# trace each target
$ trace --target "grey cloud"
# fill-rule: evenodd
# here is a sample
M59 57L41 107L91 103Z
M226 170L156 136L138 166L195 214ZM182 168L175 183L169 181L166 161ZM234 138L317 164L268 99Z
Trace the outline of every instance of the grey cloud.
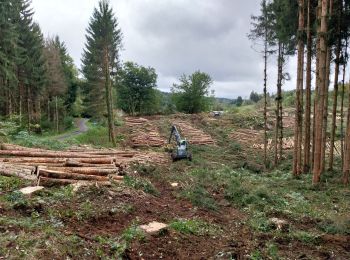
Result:
M262 56L251 48L251 43L246 36L250 28L250 15L258 13L260 0L251 0L245 1L235 0L111 0L111 1L124 36L124 50L121 57L124 61L131 60L143 65L155 67L159 75L158 80L158 85L161 90L169 91L171 86L183 74L189 74L199 69L210 74L214 81L213 87L217 96L226 96L235 97L239 95L247 97L252 90L262 92ZM98 4L98 0L33 0L33 6L35 10L35 18L40 24L45 34L57 34L66 42L67 46L77 65L80 66L80 60L85 41L85 31L94 7ZM270 85L274 86L274 73L271 69ZM271 92L275 88L271 87Z

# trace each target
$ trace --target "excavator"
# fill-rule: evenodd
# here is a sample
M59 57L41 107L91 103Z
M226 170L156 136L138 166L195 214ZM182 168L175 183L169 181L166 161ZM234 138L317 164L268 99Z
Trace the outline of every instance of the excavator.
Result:
M192 161L192 154L188 151L188 147L189 145L186 139L182 139L180 134L175 125L174 124L171 128L171 131L168 143L170 144L173 136L175 137L176 145L176 149L171 152L171 157L173 161L173 162L179 160L183 159L187 159L190 161Z

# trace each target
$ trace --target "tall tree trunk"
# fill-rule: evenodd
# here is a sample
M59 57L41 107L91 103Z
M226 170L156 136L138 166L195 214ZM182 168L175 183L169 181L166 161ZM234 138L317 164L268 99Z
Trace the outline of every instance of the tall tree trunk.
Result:
M341 148L341 152L342 166L343 168L344 162L344 101L345 89L345 85L346 67L347 63L348 62L344 61L343 66L342 84L341 99L341 109L340 114L341 120L340 124ZM345 41L346 39L345 50L343 53L343 57L344 57L346 52L347 52L348 42L348 40L346 36Z
M281 92L281 66L282 58L281 60L282 52L282 44L279 40L278 45L278 55L277 59L278 66L277 85L276 105L275 116L276 114L275 127L275 131L274 150L274 162L275 168L278 164L280 159L278 155L279 155L278 149L279 145L280 123L280 112Z
M305 127L304 150L304 161L303 172L308 173L310 169L310 148L311 132L310 134L311 126L311 83L312 79L311 75L312 57L312 46L311 23L311 0L307 0L307 53L306 76L306 91L305 114Z
M56 95L55 100L55 110L56 126L56 131L58 134L59 130L59 120L58 105L58 99Z
M111 102L111 85L110 81L109 62L109 56L108 49L106 46L105 53L105 82L106 100L107 110L108 120L109 138L113 145L116 146L116 142L115 140L114 133L113 110Z
M264 51L264 86L263 90L264 96L264 138L264 164L266 168L267 166L267 122L267 58L268 52L267 35L267 31L265 28L265 32Z
M321 8L321 12L320 23L318 26L318 36L320 43L320 51L317 55L319 56L319 68L317 68L319 71L318 76L319 90L319 94L316 101L316 105L315 134L315 150L314 154L313 175L313 184L319 183L322 171L322 164L321 160L322 148L323 119L323 113L326 112L324 108L325 102L326 80L327 64L327 43L328 21L328 0L319 0L319 5Z
M347 126L345 138L345 147L344 154L343 173L343 183L347 185L348 183L349 185L349 180L350 162L350 102L348 102L348 107L347 122ZM350 90L348 97L350 101Z
M27 86L27 119L28 121L27 124L29 134L31 130L30 128L31 122L31 104L30 99L31 97L30 88L31 87Z
M335 54L336 52L335 63L334 85L333 105L332 114L331 140L330 147L329 170L331 171L333 170L334 158L334 147L335 143L336 127L337 106L338 100L338 88L339 68L340 64L341 44L341 38L340 31L341 33L340 25L341 27L342 5L342 1L340 1L340 5L338 9L337 33L337 35L338 39Z
M304 39L305 21L304 17L305 9L304 4L305 4L304 0L299 0L299 21L298 32L299 36L298 43L298 59L297 76L296 99L295 123L294 140L294 149L293 170L293 174L297 176L301 174L302 168L301 155L302 149L301 145L302 143L302 115L303 109L302 111L303 103L302 105L303 99L302 95L303 89L303 85L304 63Z
M279 161L282 160L283 152L283 107L282 100L283 102L282 91L283 72L284 60L284 55L285 49L284 44L282 44L281 49L280 61L279 74L278 93L278 97L279 103L278 107L279 119Z

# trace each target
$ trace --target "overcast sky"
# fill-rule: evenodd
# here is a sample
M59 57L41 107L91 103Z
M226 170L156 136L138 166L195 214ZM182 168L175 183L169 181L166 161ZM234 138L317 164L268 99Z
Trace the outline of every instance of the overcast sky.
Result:
M250 15L259 13L259 0L110 0L123 34L123 41L124 49L121 55L122 61L134 61L141 65L154 67L158 74L158 88L164 91L170 91L170 88L182 74L190 74L196 70L200 70L209 74L214 80L213 88L217 97L235 98L240 95L247 98L252 90L262 93L263 64L261 55L252 49L252 43L246 38L250 28ZM85 31L94 8L99 0L33 0L34 18L40 25L45 36L58 35L66 44L70 54L79 68L81 64L81 55L85 42ZM295 85L295 63L293 59L287 67L292 76L292 80L286 84L285 89L292 89ZM275 92L275 64L272 57L270 74L269 91Z

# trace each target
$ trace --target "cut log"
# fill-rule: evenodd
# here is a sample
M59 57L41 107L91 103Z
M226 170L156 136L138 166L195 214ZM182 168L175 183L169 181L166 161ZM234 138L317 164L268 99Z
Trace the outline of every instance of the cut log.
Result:
M61 171L57 171L39 168L38 171L38 176L41 177L41 176L46 177L54 178L59 179L70 179L79 180L98 181L107 181L109 180L108 177L103 176L89 175L74 173L65 172Z
M101 155L94 155L82 153L64 152L41 151L36 151L16 150L0 150L0 155L11 156L18 156L35 157L39 157L60 158L92 158L90 157L97 158L104 158L107 156Z
M92 183L93 182L75 180L69 179L56 179L44 177L40 176L38 180L38 185L44 186L47 187L59 186L63 186L76 183L81 183L84 185L88 185ZM95 181L95 184L99 186L110 186L111 184L111 182L107 181Z
M44 168L40 166L40 170L44 169L54 171L83 174L88 175L104 176L108 176L110 174L116 174L118 173L118 169L116 167L107 169L103 168L92 167L53 167L49 166Z
M32 170L23 168L13 167L2 165L0 165L0 175L10 177L16 177L28 180L36 180L37 178L36 176L31 173L33 173Z

